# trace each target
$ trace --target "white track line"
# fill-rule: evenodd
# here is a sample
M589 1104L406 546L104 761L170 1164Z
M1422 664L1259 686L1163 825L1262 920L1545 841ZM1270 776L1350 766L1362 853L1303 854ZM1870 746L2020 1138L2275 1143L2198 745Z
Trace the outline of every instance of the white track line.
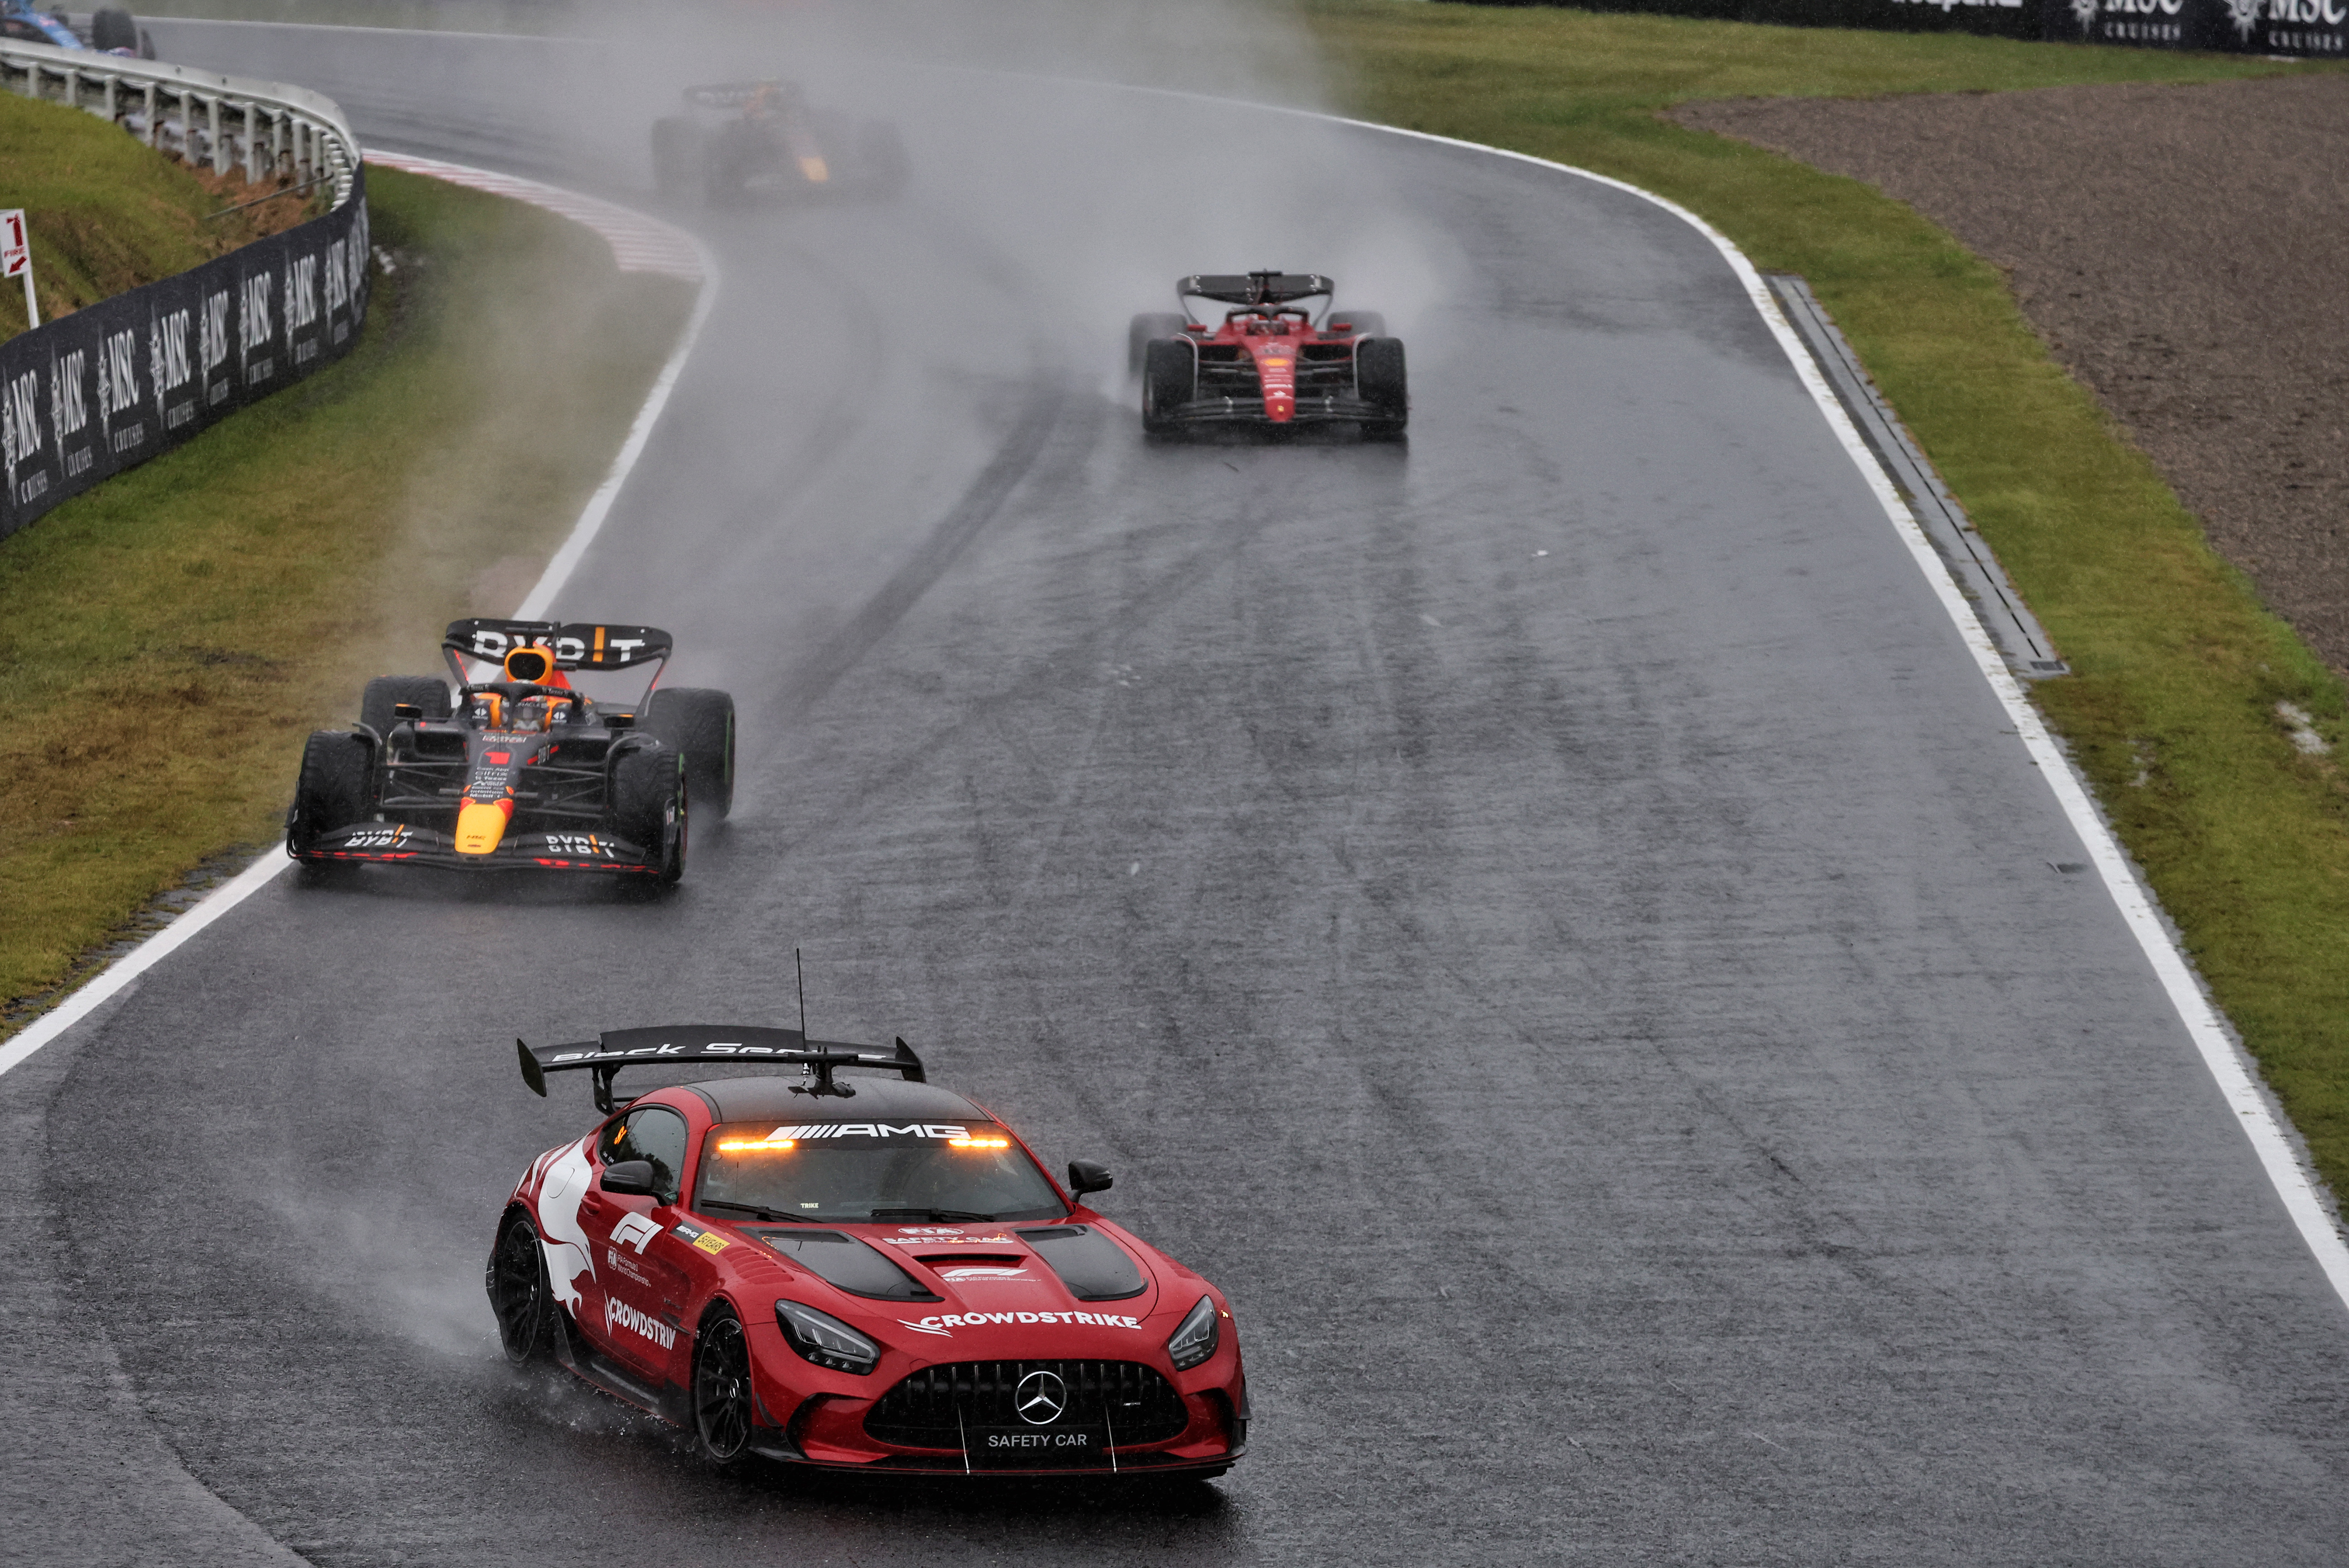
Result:
M2238 1048L2123 849L1958 585L1873 452L1867 447L1815 361L1749 259L1727 238L1698 215L1665 198L1609 176L1504 149L1308 110L1284 112L1510 159L1591 181L1653 203L1697 229L1726 260L1931 587L2053 792L2239 1123L2288 1213L2339 1299L2349 1307L2349 1247L2314 1179L2242 1052Z
M367 152L366 158L547 207L582 223L611 241L624 270L653 270L692 278L700 284L695 310L647 395L610 470L516 614L515 619L542 617L600 530L657 422L712 308L719 282L715 261L698 239L657 220L584 195L464 166ZM127 988L133 981L296 864L273 851L199 901L165 928L143 941L0 1047L0 1075L9 1072ZM660 254L660 265L631 269L612 233L623 229L632 236L660 231L683 242L694 269L683 275L673 271L674 254Z

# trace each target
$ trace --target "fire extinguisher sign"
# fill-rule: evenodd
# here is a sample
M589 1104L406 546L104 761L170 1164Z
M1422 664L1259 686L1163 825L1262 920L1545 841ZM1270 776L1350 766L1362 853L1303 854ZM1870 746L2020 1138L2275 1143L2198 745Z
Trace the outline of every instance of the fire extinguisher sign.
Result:
M29 243L23 209L0 210L0 278L14 279L24 274L30 265Z

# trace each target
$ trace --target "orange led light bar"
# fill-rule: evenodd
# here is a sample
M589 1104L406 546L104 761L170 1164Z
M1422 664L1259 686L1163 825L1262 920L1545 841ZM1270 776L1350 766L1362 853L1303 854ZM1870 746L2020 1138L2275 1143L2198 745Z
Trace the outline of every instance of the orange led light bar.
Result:
M719 1142L717 1147L720 1152L761 1151L790 1151L795 1147L796 1140L786 1140L778 1141L758 1140L728 1140Z
M1009 1148L1009 1139L999 1137L966 1137L948 1140L950 1147L957 1148Z

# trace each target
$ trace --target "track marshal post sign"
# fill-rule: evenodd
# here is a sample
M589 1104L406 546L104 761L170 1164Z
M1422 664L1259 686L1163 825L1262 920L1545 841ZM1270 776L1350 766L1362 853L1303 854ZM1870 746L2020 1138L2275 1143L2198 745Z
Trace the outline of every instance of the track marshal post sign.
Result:
M29 236L23 209L0 210L0 276L10 278L22 277L26 298L28 328L39 327L35 285L30 262Z

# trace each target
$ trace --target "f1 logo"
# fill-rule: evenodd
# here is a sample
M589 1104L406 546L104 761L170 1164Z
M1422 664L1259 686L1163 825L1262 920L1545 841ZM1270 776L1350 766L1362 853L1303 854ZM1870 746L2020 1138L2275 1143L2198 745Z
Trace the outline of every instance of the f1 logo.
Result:
M611 1232L610 1241L616 1246L629 1246L639 1255L643 1254L649 1241L660 1233L661 1227L647 1216L631 1211L623 1215Z

